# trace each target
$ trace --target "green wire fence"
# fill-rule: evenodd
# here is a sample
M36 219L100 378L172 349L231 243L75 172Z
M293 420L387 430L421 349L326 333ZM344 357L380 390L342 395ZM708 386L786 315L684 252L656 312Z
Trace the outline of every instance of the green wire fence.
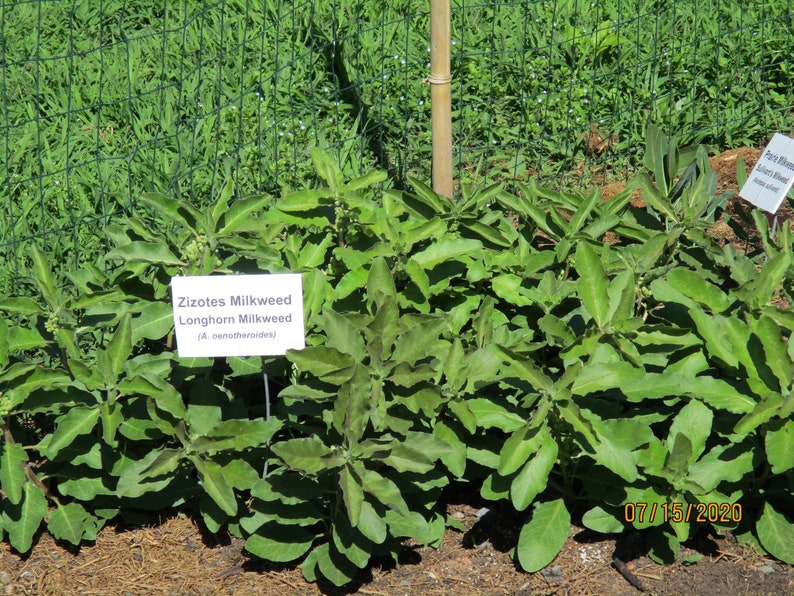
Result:
M237 197L315 184L309 153L312 146L326 147L350 176L377 166L388 170L394 186L406 186L408 176L430 181L429 6L425 0L263 0L172 1L164 0L42 0L0 3L0 257L3 263L0 294L17 294L26 269L25 245L34 240L56 256L65 271L76 270L105 250L104 226L118 213L134 210L139 193L154 190L204 205L232 182ZM492 2L452 0L452 105L455 178L463 184L536 178L558 185L588 185L623 177L638 164L647 125L653 123L687 143L705 143L717 150L745 144L760 145L772 132L791 132L794 80L791 0L684 0L496 0Z

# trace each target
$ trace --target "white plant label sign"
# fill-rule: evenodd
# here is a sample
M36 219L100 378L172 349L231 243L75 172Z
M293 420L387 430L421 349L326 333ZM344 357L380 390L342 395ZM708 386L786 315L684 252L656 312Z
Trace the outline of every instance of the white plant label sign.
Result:
M305 347L305 330L303 316L303 299L301 274L280 274L173 277L171 281L174 321L178 354L183 357L282 355L290 348L301 349Z
M768 144L739 193L741 197L754 205L771 213L776 213L794 182L794 140L784 135L776 133Z

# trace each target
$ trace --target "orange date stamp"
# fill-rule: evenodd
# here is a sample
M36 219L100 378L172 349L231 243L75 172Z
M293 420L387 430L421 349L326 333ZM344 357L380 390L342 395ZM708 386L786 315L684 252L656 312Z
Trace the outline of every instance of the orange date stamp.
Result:
M727 503L659 503L629 502L624 505L624 523L647 523L652 524L658 521L677 523L741 523L743 515L742 505L738 503L731 504Z

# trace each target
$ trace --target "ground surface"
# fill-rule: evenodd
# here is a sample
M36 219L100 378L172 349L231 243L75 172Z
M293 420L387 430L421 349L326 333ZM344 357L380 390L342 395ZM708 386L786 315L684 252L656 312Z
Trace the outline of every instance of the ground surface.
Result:
M141 528L106 527L94 543L75 550L56 544L49 535L42 535L31 553L24 558L13 552L7 544L0 544L0 594L105 595L200 595L223 594L280 595L357 594L382 596L535 594L542 595L600 595L629 596L642 593L630 580L638 583L645 592L658 595L794 595L794 568L762 557L728 537L710 536L692 548L684 547L680 562L660 567L645 556L640 535L627 535L620 538L597 536L576 526L560 555L543 571L531 575L519 571L509 555L516 542L519 529L511 512L487 509L473 497L449 504L449 512L467 531L448 531L439 548L423 550L406 545L405 553L397 566L375 567L362 574L360 581L346 590L304 582L298 567L273 568L248 558L239 539L204 535L192 519L175 514ZM712 157L712 166L719 174L719 191L736 190L736 165L740 155L750 170L761 152L755 149L740 149ZM721 241L736 242L729 227L718 226L712 231ZM781 210L781 226L794 224L789 204Z

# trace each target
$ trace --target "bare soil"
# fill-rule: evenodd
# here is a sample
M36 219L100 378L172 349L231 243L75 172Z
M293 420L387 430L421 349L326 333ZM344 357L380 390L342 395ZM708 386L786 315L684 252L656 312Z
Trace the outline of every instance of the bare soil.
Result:
M594 595L630 596L644 592L657 595L794 595L794 567L763 557L736 542L731 536L708 535L683 548L680 561L663 567L649 560L639 532L618 537L598 535L576 526L560 554L546 569L531 575L518 570L511 556L520 528L515 512L479 501L475 496L448 503L448 513L464 526L465 531L448 530L439 548L423 549L407 543L398 563L375 563L344 590L323 583L309 584L302 577L299 566L272 566L249 557L243 549L244 541L233 537L209 535L193 518L176 512L141 527L109 526L102 530L94 543L75 548L56 543L47 533L40 536L30 554L21 556L4 543L0 544L0 594L100 595L203 595L226 594L274 595L330 595L355 594L383 596L536 594L541 595ZM719 174L719 192L736 190L736 165L740 155L750 171L761 150L746 148L727 152L712 158L712 166ZM717 225L712 233L721 242L739 242L728 226ZM790 203L781 208L779 225L794 224ZM746 208L735 197L729 205L729 211ZM619 191L620 187L604 188L605 199Z

